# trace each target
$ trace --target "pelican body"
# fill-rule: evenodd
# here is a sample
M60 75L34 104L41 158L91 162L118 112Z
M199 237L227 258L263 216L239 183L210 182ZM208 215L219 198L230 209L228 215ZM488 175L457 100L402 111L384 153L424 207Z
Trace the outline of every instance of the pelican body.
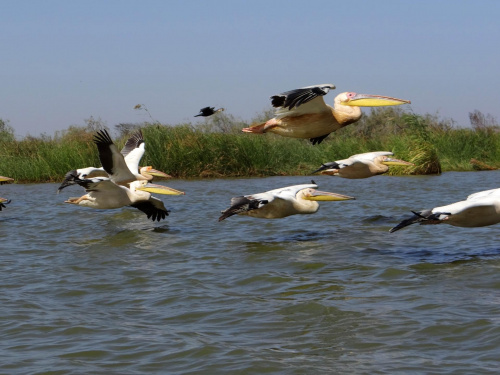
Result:
M168 211L165 207L162 201L152 196L151 192L162 194L177 195L181 195L185 193L165 186L152 184L145 180L131 182L129 187L118 185L107 178L80 179L76 178L74 182L85 188L87 193L81 197L68 199L65 203L68 203L98 209L115 209L127 206L136 208L144 212L148 218L159 221L169 215Z
M390 230L391 233L401 229L409 225L417 223L422 224L439 224L443 223L459 227L480 227L492 225L500 223L500 189L494 189L483 191L469 195L466 200L435 208L418 212L412 211L414 216L401 222Z
M259 134L269 132L275 133L286 137L310 139L313 145L321 143L329 134L360 119L362 115L360 107L365 106L392 106L410 103L411 101L377 95L358 94L353 92L344 92L335 97L333 107L326 104L323 98L331 89L335 89L334 84L321 84L288 91L278 95L271 96L271 103L273 107L277 108L275 117L264 123L258 124L242 129L243 132Z
M270 219L281 218L297 214L313 214L317 212L319 208L318 201L338 201L356 199L352 197L334 193L318 191L316 184L304 184L280 188L262 193L235 197L231 199L231 206L225 210L219 218L219 222L235 214L246 215L253 217Z
M94 139L99 151L99 157L103 166L99 168L95 167L88 167L69 171L58 189L58 193L64 188L76 184L74 177L76 176L80 179L86 179L96 177L110 177L112 181L118 184L126 184L135 180L144 180L151 181L155 176L160 177L172 177L167 174L152 168L151 166L139 167L139 163L145 152L145 144L141 129L129 138L120 153L114 144L106 130L101 130L95 135Z
M346 159L325 163L317 170L312 173L320 172L326 175L337 176L350 179L362 179L386 173L389 169L389 165L399 165L403 166L414 165L413 163L408 162L390 157L394 153L386 151L379 151L375 152L365 153L353 155Z

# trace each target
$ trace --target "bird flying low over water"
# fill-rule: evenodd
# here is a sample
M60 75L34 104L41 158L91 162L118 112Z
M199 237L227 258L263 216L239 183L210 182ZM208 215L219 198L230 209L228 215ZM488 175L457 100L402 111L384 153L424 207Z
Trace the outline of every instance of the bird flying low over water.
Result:
M286 137L310 139L313 145L321 143L329 134L360 119L362 115L360 107L392 106L411 103L409 101L385 96L361 94L350 92L343 92L335 97L333 107L326 104L323 98L330 90L335 89L334 84L321 84L297 89L285 92L278 95L271 96L271 103L273 107L277 108L275 117L264 123L256 124L242 130L243 132L259 134L269 132L275 133Z
M224 108L220 108L216 110L215 111L215 107L205 107L200 109L200 113L194 116L195 117L201 116L206 117L210 116L218 112L224 111Z
M492 225L500 223L500 189L494 189L483 191L469 195L466 200L435 208L418 212L412 211L414 216L401 222L389 231L392 233L409 225L417 223L424 224L439 224L443 223L460 227L480 227Z
M10 183L14 181L14 179L8 177L0 176L0 185Z
M152 168L151 166L139 167L139 163L145 152L145 142L141 130L138 131L129 138L120 153L114 144L106 130L101 130L93 137L99 151L99 157L103 166L99 168L93 167L83 168L69 171L65 176L64 180L58 188L58 193L64 188L76 184L73 177L77 176L80 179L109 176L111 180L118 184L127 183L136 180L152 180L154 176L168 178L172 176Z
M338 201L356 199L352 197L335 193L318 191L315 183L285 187L261 193L235 197L231 199L231 206L225 210L219 218L219 222L235 214L246 215L258 218L264 218L268 219L281 218L296 214L312 214L318 211L319 207L318 201Z
M385 173L389 170L389 166L394 165L407 166L415 164L390 157L394 153L386 151L378 151L376 152L372 152L353 155L346 159L325 163L317 170L312 173L322 172L321 174L336 176L352 179L359 179L366 178Z
M7 208L6 207L5 205L10 203L11 201L11 200L3 198L0 198L0 210L1 212L3 208Z
M136 208L145 213L149 219L160 221L168 215L168 211L161 200L152 196L151 193L171 195L184 195L185 193L165 186L152 184L145 180L130 182L129 187L117 185L109 179L100 177L89 179L80 179L75 176L75 183L85 188L87 193L81 197L68 199L65 203L73 204L98 209L114 209L129 206Z

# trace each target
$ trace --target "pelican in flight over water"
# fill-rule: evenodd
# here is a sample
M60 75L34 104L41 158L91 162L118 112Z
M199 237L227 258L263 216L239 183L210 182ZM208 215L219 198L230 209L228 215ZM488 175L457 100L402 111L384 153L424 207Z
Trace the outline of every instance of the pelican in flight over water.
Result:
M195 117L201 116L206 117L210 116L218 112L224 111L224 108L220 108L216 110L215 111L215 107L205 107L200 109L200 113L194 116Z
M152 168L151 166L139 167L139 163L145 152L145 142L141 130L138 131L129 138L120 153L114 144L106 130L101 130L93 137L99 151L99 157L103 166L99 168L93 167L83 168L69 171L65 176L64 180L58 188L58 193L64 188L76 184L73 177L77 176L80 179L90 178L95 177L110 176L111 180L118 184L127 183L136 180L146 180L151 181L154 176L168 178L172 176Z
M460 227L480 227L492 225L500 223L500 188L475 193L468 196L466 200L435 208L418 212L412 211L414 216L401 222L389 231L392 233L409 225L417 223L424 224L439 224L443 223Z
M243 132L259 134L269 132L275 133L286 137L310 139L313 145L321 143L329 134L360 119L362 115L360 107L392 106L411 103L410 101L384 96L360 94L352 92L344 92L335 97L333 107L326 104L322 97L335 88L334 84L322 84L297 89L285 92L278 95L271 96L271 103L273 107L277 108L275 117L264 123L258 124L242 129Z
M393 165L406 166L415 164L390 157L394 154L387 151L378 151L376 152L372 152L353 155L346 159L325 163L313 173L321 172L321 174L336 176L352 179L361 179L370 177L385 173L389 170L389 166Z
M225 210L219 218L219 222L235 214L246 215L258 218L264 218L268 219L281 218L297 214L315 214L319 209L318 201L339 201L356 199L352 197L335 193L318 191L315 183L285 187L261 193L235 197L231 199L231 206Z
M65 203L73 204L98 209L114 209L129 206L136 208L145 213L149 219L160 221L168 215L168 211L161 200L152 196L151 193L171 195L184 195L185 193L168 187L149 183L147 180L139 180L131 182L128 187L115 184L110 179L100 177L89 179L80 179L75 176L75 183L85 188L87 193L81 197L68 199Z

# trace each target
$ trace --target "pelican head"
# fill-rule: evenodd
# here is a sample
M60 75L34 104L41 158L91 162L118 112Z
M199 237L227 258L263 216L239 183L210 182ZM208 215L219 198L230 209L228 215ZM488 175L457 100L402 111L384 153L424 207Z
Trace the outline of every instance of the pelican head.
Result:
M138 180L130 183L130 189L138 191L145 191L151 193L166 195L185 195L185 192L180 191L166 186L156 184L152 184L145 180Z
M155 169L150 166L144 166L146 167L142 167L139 169L139 173L147 178L147 177L151 176L151 180L153 176L158 177L168 178L172 178L173 177L163 172L159 171Z
M400 105L405 104L410 104L412 101L395 98L385 96L364 94L358 94L354 92L348 92L341 94L340 100L340 104L349 106L364 107L392 106Z
M303 199L311 201L336 201L353 200L356 198L336 193L320 191L312 188L307 188L300 191L298 195Z

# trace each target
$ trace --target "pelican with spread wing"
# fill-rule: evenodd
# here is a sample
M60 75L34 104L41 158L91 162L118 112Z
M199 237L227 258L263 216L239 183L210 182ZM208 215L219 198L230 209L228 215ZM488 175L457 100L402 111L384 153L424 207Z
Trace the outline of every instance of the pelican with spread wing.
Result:
M500 189L493 189L475 193L468 196L466 200L418 212L412 211L414 215L407 219L400 222L397 226L393 227L390 231L392 233L412 224L439 224L443 223L460 227L480 227L492 225L500 223Z
M360 107L392 106L411 103L410 101L384 96L376 95L358 94L354 92L343 92L335 97L333 107L326 104L323 98L330 90L335 89L335 84L321 84L288 91L271 97L271 105L276 108L276 116L264 123L256 124L242 130L243 132L260 134L270 132L286 137L310 139L313 145L321 143L329 134L360 119L362 115Z
M320 168L313 172L314 173L320 172L326 175L337 176L350 179L362 179L386 173L391 165L405 166L413 165L415 164L398 159L392 157L394 153L386 151L378 151L376 152L372 152L353 155L346 159L325 163Z
M151 181L155 176L167 178L172 177L165 173L152 168L151 166L139 167L139 163L145 152L145 142L141 130L138 131L129 138L120 153L106 130L100 130L94 137L94 141L98 148L100 161L103 166L99 168L95 167L88 167L69 171L65 176L64 180L58 188L58 193L64 188L76 184L73 177L76 176L80 179L84 179L96 177L110 177L112 181L118 184L124 184L136 180L146 180Z
M264 218L268 219L281 218L297 214L315 214L319 209L318 201L339 201L356 199L352 197L340 194L316 190L318 186L313 183L308 184L289 186L261 193L235 197L231 199L231 206L227 209L221 212L222 214L219 218L219 222L235 214L246 215L258 218Z
M70 198L64 202L68 203L98 209L115 209L127 206L130 206L138 209L146 214L148 218L159 221L168 216L168 211L161 200L152 196L151 193L170 195L182 195L186 193L161 185L152 184L145 180L137 180L130 183L128 187L116 184L108 178L98 177L90 179L80 179L75 175L74 182L82 187L86 190L86 194L78 198Z

